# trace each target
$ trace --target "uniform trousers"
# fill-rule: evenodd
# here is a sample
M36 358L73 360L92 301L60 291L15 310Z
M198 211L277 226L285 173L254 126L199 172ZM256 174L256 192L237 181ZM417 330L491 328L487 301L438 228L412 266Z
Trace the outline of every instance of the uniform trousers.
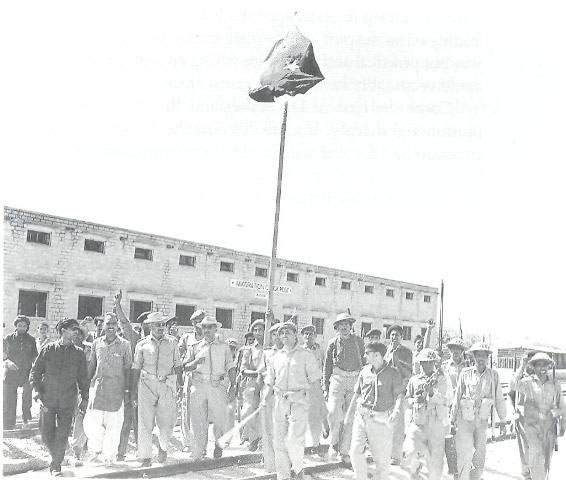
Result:
M208 441L208 436L209 422L213 422L213 430L216 440L226 432L227 408L228 404L227 385L225 381L206 380L195 377L192 381L190 392L191 398L190 421L191 450L192 456L196 459L202 459L206 454L206 449Z
M16 421L17 402L18 392L17 393L18 387L22 386L22 418L25 422L31 420L32 392L32 388L28 380L9 379L4 381L3 402L3 413L4 429L9 429L14 428Z
M322 387L318 381L310 385L312 386L309 391L310 398L310 402L308 416L308 420L309 430L312 438L313 446L318 447L320 444L320 439L323 423L328 414L328 412L323 394Z
M72 429L72 433L71 446L74 452L76 457L80 459L82 453L87 444L88 439L85 433L84 426L84 417L79 413L78 408L80 404L80 400L79 400L76 408L74 414L74 421Z
M480 480L482 476L485 463L486 448L487 442L487 420L467 421L459 417L458 419L456 435L455 437L459 475L459 480Z
M308 419L308 402L305 400L306 394L298 402L296 398L301 396L299 392L293 394L293 398L288 398L276 393L274 400L273 418L274 436L273 442L277 475L277 480L286 480L291 478L291 469L295 473L301 472L303 468L304 451L305 443L305 435Z
M521 416L515 423L515 428L518 447L521 464L521 471L522 475L525 480L530 480L531 478L528 456L529 452L527 439L526 435L524 417Z
M243 376L240 384L240 388L242 393L242 402L240 415L242 420L252 413L258 408L260 399L260 387L258 381L258 377L247 376ZM254 441L260 437L260 426L257 416L245 425L242 430L242 437L250 441Z
M533 422L529 421L525 423L525 429L527 445L527 459L531 480L545 480L545 464L550 461L556 439L556 434L554 428L554 422L549 414L545 418L541 418L538 422Z
M275 397L271 396L267 399L266 406L260 412L260 419L262 431L262 435L263 465L266 472L271 473L276 471L274 444L274 429L273 420L274 398Z
M407 413L407 401L404 397L400 405L400 413L394 425L393 436L393 442L392 449L391 458L400 461L402 457L404 439L405 437L405 425Z
M367 480L368 476L367 460L364 452L367 444L371 453L377 473L376 480L389 480L388 476L390 465L393 431L393 424L387 421L388 416L391 414L391 410L380 412L371 412L359 406L354 418L352 429L352 440L349 453L356 480Z
M118 448L118 455L125 456L127 451L128 444L130 436L130 432L133 425L134 433L134 440L137 448L138 434L138 408L134 407L132 403L130 403L124 406L124 418L120 434L120 442Z
M189 447L191 442L190 431L190 399L191 379L191 375L188 371L184 373L183 391L181 403L181 429L183 440L183 447Z
M89 447L95 454L101 452L104 460L111 461L117 455L124 415L123 403L118 410L114 412L106 411L90 408L87 411L84 418L84 430L89 442Z
M403 446L404 462L411 474L417 473L421 462L419 457L423 457L427 466L428 472L427 480L440 480L442 473L444 459L445 437L445 427L442 421L434 417L430 417L424 425L417 425L414 423L410 423L406 432L406 437Z
M343 421L347 410L354 394L354 390L359 372L353 373L346 375L336 373L331 376L328 395L328 419L330 430L329 438L330 440L330 445L334 445L339 444L339 450L341 454L347 455L349 451L352 435L352 425L344 425Z
M140 378L138 390L138 440L137 451L138 459L142 460L151 458L152 454L152 432L155 425L157 425L159 431L158 436L160 448L167 451L170 437L171 438L176 421L177 416L176 405L176 376L169 376L166 382L161 382L155 377L145 376L142 370L142 377Z
M45 444L49 452L52 459L50 467L51 468L59 471L63 460L72 424L75 407L73 406L69 408L60 408L48 407L46 411L40 410L39 426L42 440Z

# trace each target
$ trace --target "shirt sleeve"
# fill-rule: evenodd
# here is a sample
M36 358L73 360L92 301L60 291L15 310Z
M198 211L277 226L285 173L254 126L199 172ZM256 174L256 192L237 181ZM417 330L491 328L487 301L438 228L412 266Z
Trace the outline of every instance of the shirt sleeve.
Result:
M143 348L142 350L143 345L139 343L137 343L135 347L135 351L132 365L132 369L141 369L143 364Z
M322 375L316 357L313 353L309 351L304 351L307 353L306 358L306 364L305 366L306 370L306 374L309 384L312 384L316 382L321 379Z
M95 344L93 342L93 345L91 353L89 356L87 366L88 364L88 379L92 379L95 374L97 365L97 361L96 348Z
M181 366L181 360L179 348L178 341L175 340L173 343L173 368L177 368Z
M43 378L45 371L45 354L48 349L46 345L40 352L34 363L30 372L30 382L34 390L41 394L44 390L43 385Z
M225 348L225 369L226 373L232 369L235 368L235 364L233 359L232 356L230 347L226 344L224 344Z
M362 372L359 373L355 386L355 388L354 390L355 394L361 395L362 391Z
M265 380L265 384L271 387L273 387L274 386L275 378L274 361L273 360L276 354L272 357L272 358L270 362L268 362L267 372L266 375Z
M398 370L395 369L394 372L392 380L393 394L394 399L398 397L398 395L403 394L405 394L406 390L405 385L404 387L403 379L401 375Z
M237 373L242 373L247 369L251 369L251 353L252 353L250 348L246 348L242 350L242 354L239 366L239 372Z
M86 358L82 352L78 352L81 354L79 356L78 354L79 362L78 376L77 381L82 401L88 401L89 396L89 392L90 382L88 377L87 364Z
M32 349L32 362L38 355L37 344L34 337L31 337Z
M498 415L501 421L505 421L507 416L506 404L504 399L502 390L501 385L499 381L499 376L497 371L493 369L493 381L495 385L495 406Z
M406 394L406 398L408 399L413 397L415 392L414 385L414 381L412 376L407 385Z
M335 341L331 340L327 348L325 357L324 362L323 374L324 382L324 389L328 392L330 382L330 378L333 372L333 354L335 347Z
M124 369L129 370L132 366L133 359L132 354L130 343L130 342L126 340L124 344Z

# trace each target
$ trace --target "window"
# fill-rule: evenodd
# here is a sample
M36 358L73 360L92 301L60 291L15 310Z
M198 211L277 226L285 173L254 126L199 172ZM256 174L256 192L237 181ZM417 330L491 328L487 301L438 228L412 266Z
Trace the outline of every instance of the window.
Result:
M220 263L220 271L227 272L234 272L234 263L230 262L222 261Z
M312 324L315 328L315 331L316 335L323 335L324 333L324 323L325 319L320 317L313 317L312 320Z
M292 282L298 282L299 276L299 274L294 272L287 272L287 281Z
M374 286L372 285L365 285L364 289L365 293L373 294L374 292Z
M267 278L268 274L268 268L262 267L255 267L255 276L258 277L262 277Z
M131 322L137 322L138 317L143 313L148 311L152 311L152 301L142 301L130 300L130 315L129 317Z
M196 307L193 305L176 304L175 315L178 321L178 326L187 326L191 325L190 319L194 312Z
M344 290L351 290L351 282L347 281L342 281L341 284L341 289Z
M105 243L104 241L100 241L89 239L85 239L84 246L84 251L90 251L104 254L105 252Z
M27 230L27 242L44 244L46 245L50 245L50 241L51 235L50 233L31 230Z
M78 308L77 319L80 320L84 319L84 317L89 316L94 317L101 316L103 312L103 297L87 296L79 295L78 300Z
M255 320L260 319L265 320L265 312L256 311L252 311L251 313L250 326Z
M30 317L38 317L45 318L46 314L47 292L20 290L19 293L18 310L18 314Z
M325 287L326 285L326 278L324 277L316 277L315 280L315 284L316 286L320 286Z
M429 295L424 295L424 302L427 303L431 303L431 296Z
M195 267L196 263L196 256L184 255L180 255L179 260L179 265L186 266Z
M145 260L152 261L153 255L153 253L151 249L147 249L138 247L135 247L135 251L134 256L135 259L143 259Z
M412 292L405 292L405 296L406 300L413 300L414 296L414 293Z
M372 325L371 322L362 322L361 325L361 334L362 338L364 337L366 333L372 329Z
M220 308L216 308L216 320L221 323L222 327L220 328L232 329L232 324L233 310L229 309Z
M403 335L403 340L411 340L412 336L412 327L403 326L403 332L402 337Z
M389 289L386 289L386 296L389 297L393 298L394 296L394 291L395 290L387 288Z
M293 318L292 318L293 316L289 314L284 314L284 322L287 322L292 321L296 326L298 323L298 316L296 316Z

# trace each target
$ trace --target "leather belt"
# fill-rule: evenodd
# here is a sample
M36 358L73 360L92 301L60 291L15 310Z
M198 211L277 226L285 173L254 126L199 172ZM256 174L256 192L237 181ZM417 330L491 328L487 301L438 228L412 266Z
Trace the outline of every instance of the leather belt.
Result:
M358 376L361 370L347 371L337 367L334 367L333 372L333 374L341 375L346 376Z

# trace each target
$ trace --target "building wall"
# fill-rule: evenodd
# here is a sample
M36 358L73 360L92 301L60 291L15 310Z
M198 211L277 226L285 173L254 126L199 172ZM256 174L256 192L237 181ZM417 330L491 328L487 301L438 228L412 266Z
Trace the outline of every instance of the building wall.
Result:
M4 223L4 322L8 331L18 311L19 290L47 291L47 320L53 324L65 317L77 318L79 295L103 297L103 310L110 311L113 305L113 296L121 288L123 292L122 306L127 315L131 300L153 301L153 309L174 316L176 304L193 305L214 315L216 307L233 309L233 329L221 329L221 336L241 338L248 328L252 311L265 311L266 298L254 290L231 286L231 280L249 280L268 284L268 279L254 276L256 266L269 268L269 257L176 239L5 207ZM325 317L324 334L318 341L325 344L333 335L332 321L337 314L349 308L358 321L355 326L358 333L362 322L371 323L372 328L383 328L384 324L400 323L412 327L412 338L424 328L427 320L436 316L438 292L435 288L279 259L274 284L290 288L290 292L277 292L274 297L274 314L279 319L296 311L300 327L312 323L312 317ZM51 233L51 245L27 242L27 233L29 229ZM85 239L104 241L105 254L84 250ZM152 249L153 261L134 258L135 247ZM194 267L179 265L179 255L194 255L197 259ZM220 261L234 262L234 272L220 272ZM298 283L287 281L287 272L299 273ZM33 318L30 333L34 334L37 324L46 318ZM327 279L324 287L314 285L317 275ZM351 281L351 290L341 290L342 281ZM386 288L394 288L394 298L386 297ZM364 293L365 285L373 285L374 293ZM405 292L415 293L413 300L406 300ZM432 301L424 303L424 295L430 295Z

